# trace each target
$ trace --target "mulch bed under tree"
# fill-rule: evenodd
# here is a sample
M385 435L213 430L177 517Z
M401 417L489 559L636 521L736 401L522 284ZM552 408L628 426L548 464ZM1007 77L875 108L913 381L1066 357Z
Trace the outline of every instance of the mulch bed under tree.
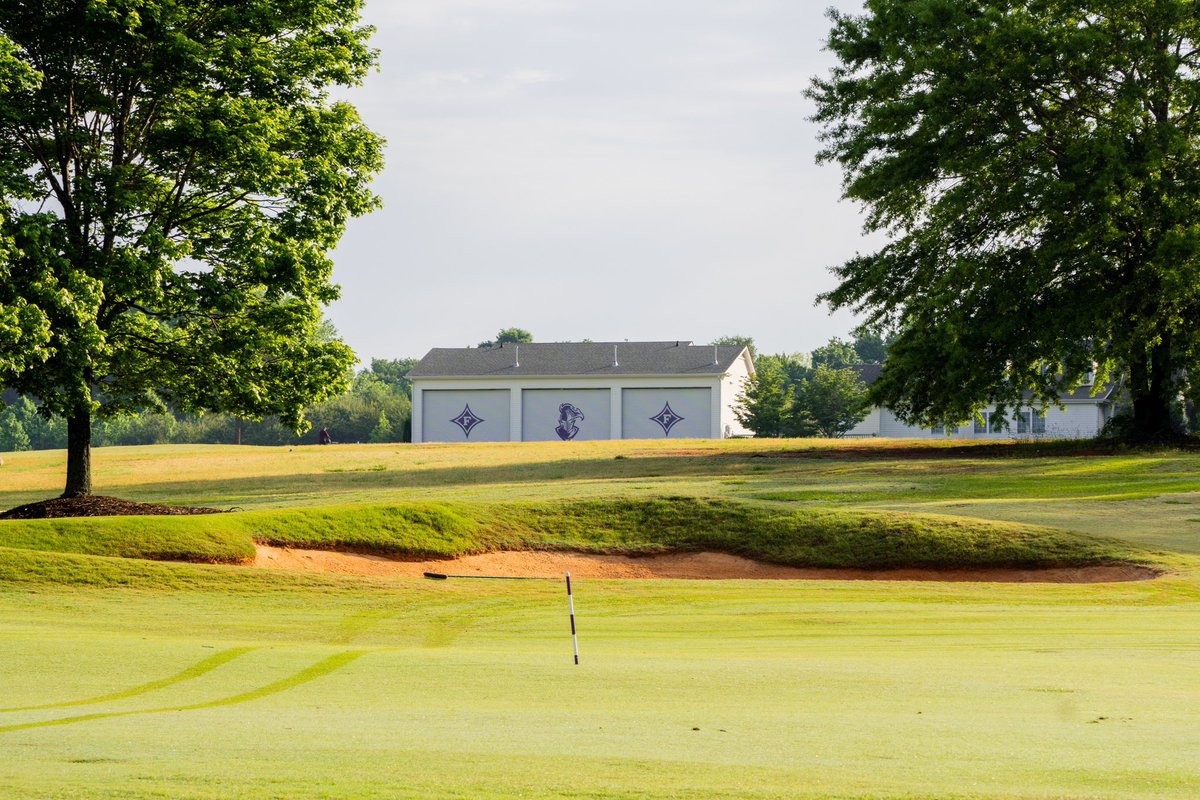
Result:
M35 519L129 515L188 515L225 513L218 509L198 507L172 506L142 503L105 496L89 496L73 498L56 498L24 505L0 513L0 519Z

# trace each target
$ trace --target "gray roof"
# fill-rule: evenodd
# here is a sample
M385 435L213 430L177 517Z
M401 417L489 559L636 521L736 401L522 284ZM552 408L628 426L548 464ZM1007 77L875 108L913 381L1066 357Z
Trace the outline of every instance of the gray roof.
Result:
M407 376L411 378L460 377L606 376L613 375L696 375L719 376L727 373L746 348L739 345L722 346L698 345L682 341L653 342L528 343L517 345L510 344L489 348L433 348ZM614 367L614 347L617 363Z
M1092 394L1093 386L1089 384L1078 387L1072 392L1060 392L1060 402L1087 402L1100 403L1108 401L1117 386L1113 382L1100 387L1096 394ZM858 372L860 380L869 385L874 383L880 375L883 366L876 364L856 365L850 367ZM1032 392L1026 391L1023 396L1027 400L1032 397Z

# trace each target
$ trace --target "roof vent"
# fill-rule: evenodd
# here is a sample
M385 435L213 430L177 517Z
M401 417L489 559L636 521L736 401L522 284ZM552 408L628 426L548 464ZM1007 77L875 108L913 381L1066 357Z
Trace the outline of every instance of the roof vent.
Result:
M619 366L618 353L618 346L614 344L613 351L613 360L611 366L615 368Z
M519 358L519 345L514 345L514 362L513 367L520 367Z
M712 366L719 366L718 353L718 347L714 345L713 350L713 357Z

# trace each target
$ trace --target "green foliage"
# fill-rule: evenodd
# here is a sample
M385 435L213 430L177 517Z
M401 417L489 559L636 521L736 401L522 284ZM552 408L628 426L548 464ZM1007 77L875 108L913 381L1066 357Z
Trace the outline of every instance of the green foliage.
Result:
M0 452L11 452L22 451L31 449L31 441L22 424L16 414L0 408Z
M150 4L121 0L108 3L5 4L0 10L0 133L7 143L0 157L0 384L37 398L45 413L66 417L82 434L93 411L106 418L168 406L184 413L221 409L249 418L277 415L288 428L302 430L304 406L337 393L354 356L322 328L321 307L337 297L329 255L349 221L378 205L367 183L382 164L382 141L364 126L351 106L329 100L331 87L359 83L375 62L357 0L318 0L294 5L254 0L214 7L171 0ZM84 472L67 471L79 492L90 489L85 437L71 442Z
M534 342L532 334L529 331L518 328L508 328L500 330L494 340L487 340L479 343L478 347L483 348L488 348L497 346L503 344L513 343L517 344L524 343L530 343Z
M395 440L395 434L392 426L385 413L381 412L377 423L368 436L368 441L372 443L383 443Z
M834 337L827 344L812 351L811 362L814 368L819 367L823 365L835 369L841 369L861 362L853 343Z
M417 364L419 359L414 358L392 359L382 359L372 358L370 372L376 379L389 386L396 392L403 394L411 399L411 383L406 376Z
M785 386L783 374L773 362L759 363L755 374L746 379L742 392L737 396L734 413L738 421L758 437L781 437L787 432L788 416L791 404L790 395Z
M790 354L782 353L780 354L760 354L756 359L756 366L766 366L771 365L782 373L786 385L793 386L808 376L812 369L811 359L808 355L800 353Z
M856 364L883 364L886 358L889 342L883 338L880 334L872 332L863 332L856 336L853 346L857 359Z
M820 159L841 164L847 196L867 207L867 229L893 236L880 250L849 260L836 270L841 284L824 298L833 306L863 313L869 326L898 331L872 398L912 424L931 425L942 419L967 419L991 400L1014 407L1028 390L1041 403L1053 404L1097 365L1098 381L1123 373L1133 406L1132 439L1151 439L1171 434L1170 403L1200 363L1200 235L1194 222L1200 209L1200 46L1200 28L1191 2L1071 4L1022 1L916 4L902 0L876 0L861 16L835 12L828 46L839 64L810 90L826 145Z
M798 385L791 413L796 420L793 424L796 429L811 426L821 436L838 439L865 418L869 410L867 399L868 390L854 369L840 369L821 364L813 372L811 376Z
M35 450L50 449L59 449L66 446L66 422L60 417L46 418L39 414L37 408L28 398L18 397L15 402L8 406L4 413L13 417L20 425L29 438L30 448Z
M854 370L830 367L827 363L819 363L815 370L808 368L800 358L776 355L758 359L756 375L747 380L743 392L738 396L734 412L740 423L760 437L802 437L816 435L839 438L864 418L868 412L867 389ZM853 355L853 349L847 344L834 339L824 350L824 355L832 357L843 348ZM814 360L822 350L814 351Z
M408 440L411 415L410 385L403 377L416 359L377 360L371 368L355 375L347 392L305 409L306 418L330 427L339 442L396 442ZM293 445L317 439L314 431L300 437L276 416L257 421L240 419L228 413L189 414L148 411L100 419L93 427L93 442L99 446L187 443L229 444L239 441L248 445ZM20 397L6 410L29 436L29 450L60 449L66 446L66 422L60 417L44 418L28 398ZM387 425L380 430L380 418L387 420Z

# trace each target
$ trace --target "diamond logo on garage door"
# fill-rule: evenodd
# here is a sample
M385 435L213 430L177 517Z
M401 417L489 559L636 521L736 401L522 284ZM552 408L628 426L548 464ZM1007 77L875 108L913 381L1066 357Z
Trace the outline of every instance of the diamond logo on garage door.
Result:
M665 435L669 436L672 427L685 419L672 410L668 402L666 402L662 411L657 415L650 418L661 426Z
M470 408L469 404L466 404L463 411L456 417L450 420L459 426L463 431L465 436L469 437L471 430L486 420L477 416Z

